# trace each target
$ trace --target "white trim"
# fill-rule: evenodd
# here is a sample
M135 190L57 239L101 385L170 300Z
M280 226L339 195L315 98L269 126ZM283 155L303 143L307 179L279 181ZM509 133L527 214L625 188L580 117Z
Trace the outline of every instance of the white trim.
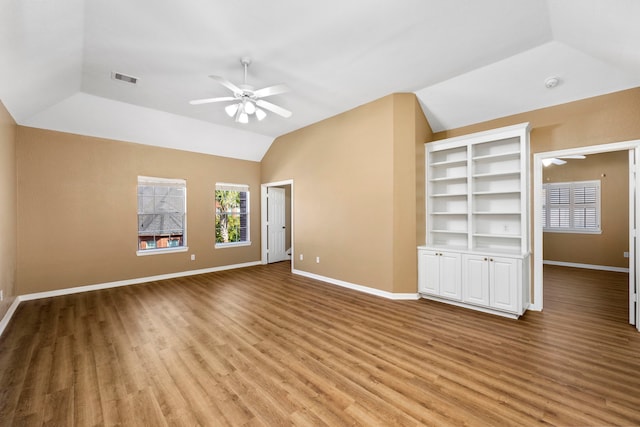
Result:
M142 182L144 183L162 185L174 185L186 187L187 184L186 179L174 178L168 178L154 177L138 175L138 183Z
M99 290L144 283L175 278L221 271L254 266L262 264L258 261L246 263L222 266L203 269L186 271L146 277L96 284L36 293L26 294L19 297L20 301L26 301L85 292Z
M217 243L216 243L214 247L216 249L221 249L233 247L251 246L251 241L242 241L238 242Z
M1 337L9 323L18 306L21 301L20 297L16 297L12 303L2 319L0 321L0 337Z
M420 297L418 293L393 293L361 285L351 283L340 280L327 277L304 271L295 269L291 271L298 275L332 284L361 292L394 300L418 300Z
M469 309L486 313L497 315L511 319L517 320L521 316L517 314L494 309L487 307L480 306L473 304L468 304L461 301L457 301L446 298L442 298L437 296L425 294L419 295L424 299L431 300ZM527 311L530 307L525 306L523 312L523 313Z
M542 215L542 180L543 170L542 159L580 154L585 155L603 153L617 151L625 151L634 149L640 146L640 140L631 140L629 141L597 145L537 153L533 154L534 194L533 214L534 232L534 240L533 244L534 248L533 268L534 280L534 302L530 307L531 310L542 311L543 307L543 236L542 225L540 219ZM635 255L640 258L640 253Z
M617 272L629 273L629 268L608 266L587 264L566 262L547 260L543 260L543 264L568 267L588 269Z
M190 249L184 245L179 247L173 247L150 249L140 250L136 251L136 255L139 256L157 255L160 254L173 253L186 252Z

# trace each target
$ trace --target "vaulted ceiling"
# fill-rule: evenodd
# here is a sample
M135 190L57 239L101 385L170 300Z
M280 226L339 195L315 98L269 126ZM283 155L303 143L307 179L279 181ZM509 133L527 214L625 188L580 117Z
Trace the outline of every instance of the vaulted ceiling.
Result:
M0 5L0 99L18 123L23 125L259 161L274 138L394 92L415 92L434 131L449 129L512 114L640 86L640 1L634 0L383 0L359 1L327 0L313 3L294 0L192 0L181 2L166 0L1 0ZM248 71L248 83L257 88L285 82L292 90L267 99L294 112L288 120L270 112L265 120L241 124L224 114L224 103L190 105L188 100L229 95L229 91L208 76L219 75L239 85L243 79L240 57L249 56L254 60ZM112 79L112 71L138 77L136 86ZM551 90L543 84L550 75L559 78L559 84Z

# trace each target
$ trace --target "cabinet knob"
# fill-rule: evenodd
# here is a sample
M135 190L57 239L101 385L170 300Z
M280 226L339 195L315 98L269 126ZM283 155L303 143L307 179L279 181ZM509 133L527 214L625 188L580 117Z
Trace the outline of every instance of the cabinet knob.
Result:
M489 259L485 257L484 260L485 261L487 261Z
M490 261L493 262L494 260L495 259L491 258Z

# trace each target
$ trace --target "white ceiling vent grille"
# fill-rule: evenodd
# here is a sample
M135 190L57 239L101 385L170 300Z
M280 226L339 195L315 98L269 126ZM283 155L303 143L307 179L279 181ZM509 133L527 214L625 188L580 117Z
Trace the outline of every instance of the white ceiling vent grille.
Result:
M118 72L112 72L111 75L112 79L132 84L137 84L138 78L120 73Z

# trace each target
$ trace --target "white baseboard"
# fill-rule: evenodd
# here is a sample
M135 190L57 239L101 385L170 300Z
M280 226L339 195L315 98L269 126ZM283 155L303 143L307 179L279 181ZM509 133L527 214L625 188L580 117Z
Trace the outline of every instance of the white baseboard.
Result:
M20 302L20 298L16 297L3 317L0 321L0 335L1 337L5 329L8 325L10 321Z
M587 264L575 263L564 262L547 260L543 260L543 264L560 266L578 268L598 270L617 272L629 273L629 268L607 266Z
M85 292L144 283L175 278L221 271L260 265L260 261L230 265L203 269L186 271L146 277L119 281L110 282L99 284L89 285L44 292L21 295L19 300L24 301Z
M222 266L203 269L186 271L140 278L96 284L43 292L20 295L14 301L5 315L0 322L0 337L4 331L20 302L39 299L85 292L138 284L168 279L195 275L260 265L260 261L246 263Z
M419 300L419 293L393 293L361 285L359 285L319 275L300 270L293 269L292 273L299 275L350 289L373 295L395 300Z

